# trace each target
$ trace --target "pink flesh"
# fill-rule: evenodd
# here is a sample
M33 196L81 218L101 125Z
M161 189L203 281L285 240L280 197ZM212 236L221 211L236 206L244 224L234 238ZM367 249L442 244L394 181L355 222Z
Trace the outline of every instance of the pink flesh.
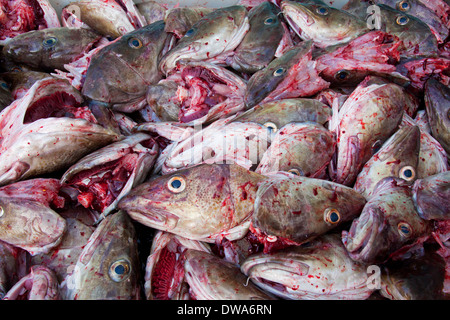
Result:
M268 236L260 230L259 229L254 227L251 223L249 229L252 234L257 238L259 243L260 243L265 246L264 247L263 253L268 254L279 250L293 245L298 245L300 244L293 241L286 238L278 237L277 236L276 241L268 241Z
M79 104L73 96L64 92L56 92L56 93L41 98L29 106L24 117L24 124L32 123L37 120L52 117L66 117L84 119L92 123L97 123L96 119L87 107L79 107Z
M47 23L44 17L44 13L38 2L35 0L12 0L14 1L0 0L0 40L4 40L8 38L12 38L20 34L33 30L47 28Z
M74 187L79 191L77 198L79 203L86 208L92 208L97 211L101 212L115 201L130 177L138 162L139 155L130 149L129 153L120 159L114 160L87 170L81 171L65 183ZM146 147L146 141L141 143ZM149 140L149 141L148 145L154 142Z
M186 67L181 73L181 77L184 82L184 90L178 90L185 93L188 92L189 94L184 94L177 97L183 104L179 116L179 121L185 123L205 116L211 108L217 104L226 100L226 96L218 93L214 86L218 84L223 85L227 85L224 82L208 70L200 67Z

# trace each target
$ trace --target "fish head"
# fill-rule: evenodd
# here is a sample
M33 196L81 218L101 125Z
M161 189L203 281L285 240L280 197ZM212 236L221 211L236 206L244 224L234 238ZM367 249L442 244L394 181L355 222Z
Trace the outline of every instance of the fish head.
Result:
M157 66L161 55L167 48L167 41L170 41L171 36L164 31L164 21L159 21L152 24L128 33L100 50L93 56L86 73L86 77L82 90L83 95L91 99L112 104L117 104L126 103L135 100L145 100L145 94L147 86L157 82L162 78L162 74L158 70Z
M287 78L294 78L295 76L296 68L299 61L303 57L311 53L312 47L312 41L305 41L284 53L281 57L273 60L268 66L252 75L247 84L247 89L244 98L246 109L249 109L261 102L272 92Z
M281 4L281 8L290 25L303 40L313 40L316 46L323 47L347 42L359 35L368 31L366 22L351 14L339 9L328 6L321 1L307 1L306 3L294 1L283 0Z
M145 225L159 230L171 232L178 235L196 240L214 241L208 238L237 226L247 219L252 210L254 198L256 179L260 179L260 175L254 174L236 165L220 164L202 164L186 169L178 170L173 173L157 177L134 188L118 203L118 208L127 211L132 218Z
M38 69L51 70L57 69L64 70L64 65L80 57L92 47L102 37L94 31L88 29L82 28L77 29L64 27L53 28L31 31L20 35L14 38L4 46L3 51L5 55L17 63L22 63Z

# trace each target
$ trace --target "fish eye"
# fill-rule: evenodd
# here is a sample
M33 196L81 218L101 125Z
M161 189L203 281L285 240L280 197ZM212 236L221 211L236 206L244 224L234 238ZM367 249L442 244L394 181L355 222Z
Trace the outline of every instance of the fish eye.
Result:
M377 140L372 146L372 154L373 154L377 153L380 149L382 145L383 144L381 140Z
M143 45L142 41L139 38L133 37L128 40L128 44L131 48L136 49L138 49L142 47Z
M278 69L274 71L273 75L277 77L283 75L285 72L285 68L282 67L278 68Z
M109 269L109 275L112 280L116 282L120 282L124 280L129 276L131 272L131 268L130 264L127 260L123 259L120 259L111 264L111 265Z
M267 122L263 124L265 125L264 126L268 128L271 132L275 133L278 130L277 125L272 122Z
M404 222L400 222L398 225L398 231L401 236L408 237L411 235L412 231L412 229L410 225Z
M338 71L335 75L335 79L338 80L343 80L347 79L347 77L351 74L346 70L342 70Z
M23 71L21 67L17 66L15 66L9 71L14 72L21 72Z
M7 83L3 81L0 81L0 86L5 89L8 90L9 90L9 87Z
M321 15L328 15L329 11L326 7L318 7L316 10L317 13Z
M185 189L186 185L186 181L183 177L177 176L173 176L175 177L170 178L167 184L168 189L172 192L175 193L179 193L183 191Z
M265 18L264 24L267 25L271 25L275 23L276 21L277 20L271 17L266 19Z
M396 20L396 23L399 25L404 25L408 24L409 20L410 19L406 16L398 16Z
M407 181L411 181L414 180L416 174L415 173L415 169L411 166L405 166L401 168L399 172L399 177Z
M43 45L48 48L49 48L54 46L58 41L56 37L49 37L45 39L44 38Z
M411 9L411 6L409 2L405 0L403 1L402 1L397 4L397 8L400 10L405 12Z
M195 33L195 29L193 28L190 29L186 32L184 36L186 37L190 37L191 36Z
M300 171L299 169L294 168L289 170L288 171L288 172L298 176L302 176L303 175Z
M324 212L324 218L325 222L329 223L334 224L338 223L341 219L340 214L338 210L333 208L327 208Z

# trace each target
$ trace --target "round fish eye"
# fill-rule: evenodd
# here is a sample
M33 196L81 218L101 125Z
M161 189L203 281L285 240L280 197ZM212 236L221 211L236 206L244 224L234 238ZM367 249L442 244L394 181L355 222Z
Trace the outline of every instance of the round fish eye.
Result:
M412 231L412 229L410 225L409 224L404 222L400 222L398 225L398 231L401 236L408 237L411 235Z
M336 209L331 208L327 208L324 212L324 218L325 222L332 224L334 224L338 223L341 219L339 211Z
M275 23L276 21L276 19L271 17L266 19L265 18L264 24L267 25L271 25Z
M45 47L49 48L54 46L58 41L59 40L55 37L47 37L49 38L45 38L43 42L44 47Z
M399 172L399 177L407 181L411 181L415 179L415 174L416 176L415 169L411 166L405 166L401 168Z
M329 11L326 7L318 7L316 10L317 13L321 15L328 15Z
M191 36L195 33L195 29L193 28L190 29L186 32L184 36L186 37L190 37Z
M404 25L408 24L409 20L410 19L406 16L398 16L396 20L396 23L399 25Z
M286 71L285 68L281 67L279 68L273 72L273 75L277 77L283 75L285 72Z
M142 47L143 46L142 42L139 38L133 37L128 40L128 44L131 48L136 49L138 49Z
M183 191L185 189L186 185L186 181L183 177L179 176L175 176L171 178L170 178L167 184L168 189L172 192L175 193L179 193Z
M411 9L411 6L409 2L405 0L403 1L402 1L397 4L397 8L401 11L404 11L405 12Z
M382 144L383 144L381 140L377 140L372 146L372 154L374 154L378 152L382 146Z
M338 80L343 80L347 79L350 74L347 70L342 70L338 71L335 75L335 79Z
M288 171L288 172L298 176L302 176L303 175L300 171L299 169L294 168L289 170Z
M271 132L275 133L278 130L277 125L272 122L267 122L263 124L265 125L264 126L268 128Z
M131 268L130 264L127 260L123 259L120 259L111 264L111 265L109 269L109 275L112 280L116 282L120 282L124 280L129 276L131 272Z
M2 81L0 81L0 86L5 89L8 90L9 90L9 86L6 82Z

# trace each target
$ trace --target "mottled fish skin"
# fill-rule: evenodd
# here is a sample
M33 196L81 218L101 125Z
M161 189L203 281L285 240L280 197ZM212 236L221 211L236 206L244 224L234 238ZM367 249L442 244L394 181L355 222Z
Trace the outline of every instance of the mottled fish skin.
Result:
M338 114L333 114L333 117L337 117L337 126L329 129L336 132L338 141L336 159L332 164L330 175L335 182L350 186L354 184L356 178L363 166L372 156L377 145L383 144L398 128L404 112L407 100L403 88L395 84L378 77L372 76L368 76L352 93L339 110Z
M332 109L325 104L316 99L302 98L293 98L291 99L283 99L260 104L257 105L243 113L239 114L233 121L250 122L255 122L263 125L274 126L275 131L289 123L296 122L312 121L323 125L331 119Z
M214 10L213 8L199 7L179 7L175 8L169 9L164 18L165 24L166 24L165 28L166 32L171 32L175 34L178 38L182 38L187 31L191 29L194 24L204 17L209 14Z
M363 300L368 298L374 290L367 286L367 264L356 262L351 259L337 234L328 234L317 238L304 245L285 248L269 255L260 253L249 256L241 265L241 270L260 288L283 299L300 300Z
M218 57L220 55L225 55L233 51L239 44L249 29L248 15L245 6L233 6L221 8L215 10L198 21L186 32L173 49L168 52L162 59L160 63L160 70L166 75L176 68L177 62L201 61Z
M152 245L147 260L145 271L145 278L144 287L147 300L185 300L190 299L190 294L185 294L184 289L187 284L184 277L183 254L188 249L198 250L211 253L210 246L204 242L193 240L178 236L169 232L157 231L152 241Z
M369 31L366 21L362 20L346 11L331 7L325 4L321 1L308 1L306 4L295 1L282 0L281 7L283 13L293 30L304 40L312 40L316 46L323 48L329 46L347 42L355 38L360 35Z
M271 245L296 245L304 243L337 227L344 223L352 220L360 214L366 202L365 198L353 189L330 181L319 179L297 176L276 176L261 183L256 194L256 197L250 230L259 237L260 242L264 243L266 252L272 250Z
M412 184L417 178L418 167L420 146L420 130L418 126L406 126L401 128L388 139L383 145L366 163L357 177L355 182L354 189L359 192L369 200L377 183L385 177L397 177L409 182Z
M81 94L64 80L52 78L46 78L36 82L22 98L16 100L0 114L0 134L2 138L0 153L0 184L2 185L41 174L53 172L69 166L85 155L100 147L120 139L118 134L97 124L84 119L64 117L57 117L40 118L40 112L48 113L60 105L51 99L58 99L62 98L76 104L82 102ZM47 104L51 105L51 110L47 109ZM54 105L49 104L49 100L53 101ZM31 113L27 111L33 106Z
M101 221L92 234L79 257L71 274L66 278L66 284L67 288L64 299L69 300L136 300L140 299L141 290L139 282L140 264L138 257L136 232L131 220L127 214L123 211L119 211L111 214Z
M152 24L126 34L114 42L102 48L93 56L86 73L86 75L81 93L90 99L108 103L122 111L121 108L126 110L129 104L137 103L141 100L145 102L145 97L147 86L156 83L162 79L162 75L158 70L158 64L161 56L165 51L172 36L164 31L164 21L159 21Z
M448 220L450 217L450 171L446 171L416 181L413 186L413 198L418 213L424 220Z
M273 300L274 298L258 288L257 286L252 283L247 281L247 277L242 273L239 267L233 263L224 260L210 253L191 249L187 249L184 255L184 267L186 280L190 287L191 294L198 300Z
M44 266L37 265L31 267L30 273L19 280L8 292L5 296L3 300L22 300L22 296L27 300L61 300L58 280L53 270Z
M26 64L34 68L52 71L55 69L65 70L64 65L69 63L82 56L85 52L89 51L96 42L100 40L101 35L91 30L83 28L73 28L61 27L59 28L53 28L31 31L20 35L11 40L4 46L3 51L6 56L16 62Z
M404 252L416 243L424 240L428 235L431 230L431 224L419 216L414 204L412 191L410 187L403 179L389 177L381 180L376 187L373 195L367 202L358 218L354 219L349 231L342 231L342 240L353 260L369 263L382 263L399 254Z
M273 138L270 146L264 154L255 172L259 173L264 175L271 172L282 171L294 172L299 175L315 178L323 178L326 172L327 167L334 154L336 145L336 140L334 134L320 124L312 122L302 122L298 123L291 123L284 126L277 131Z
M250 10L248 14L250 27L249 30L235 51L233 55L227 63L235 70L246 73L253 73L265 67L275 58L275 54L278 47L283 36L284 30L280 16L281 11L275 4L265 1Z
M211 243L215 242L216 238L223 236L231 240L242 237L248 231L248 227L253 210L257 186L265 177L234 164L202 164L194 167L177 171L171 174L161 176L137 186L125 197L118 203L118 208L127 212L132 218L145 225L156 229L173 233L194 240L199 240Z
M433 137L440 143L447 153L447 155L450 155L450 88L438 81L430 78L425 85L424 98L428 119Z
M381 286L380 291L381 295L391 300L440 300L444 298L443 291L443 287L445 276L445 260L437 253L426 251L423 256L413 257L404 260L396 261L391 261L381 267Z

